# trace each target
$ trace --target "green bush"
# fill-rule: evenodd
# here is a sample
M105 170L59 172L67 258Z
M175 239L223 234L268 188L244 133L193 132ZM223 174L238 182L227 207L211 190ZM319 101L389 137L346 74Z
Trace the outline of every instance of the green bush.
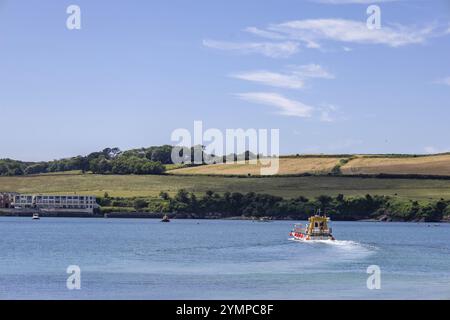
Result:
M137 210L139 211L147 207L148 206L148 202L146 200L142 199L135 199L133 203L133 207Z

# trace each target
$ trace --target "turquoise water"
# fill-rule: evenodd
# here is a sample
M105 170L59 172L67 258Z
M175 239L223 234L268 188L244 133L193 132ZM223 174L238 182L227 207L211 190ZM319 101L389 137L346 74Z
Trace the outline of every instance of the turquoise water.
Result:
M0 218L0 299L322 299L450 299L450 224L347 222L333 222L334 235L339 241L333 244L321 243L300 243L289 240L288 234L294 222L279 221L267 223L246 221L178 220L165 224L155 220L86 219L45 218L35 222L29 218ZM68 265L78 265L81 269L81 290L66 289L67 269ZM367 290L367 268L370 264L381 267L381 290Z

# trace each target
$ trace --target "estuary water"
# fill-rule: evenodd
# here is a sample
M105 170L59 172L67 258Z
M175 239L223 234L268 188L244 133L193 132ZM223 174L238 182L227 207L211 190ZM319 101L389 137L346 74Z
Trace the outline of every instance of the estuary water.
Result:
M289 232L295 222L288 221L262 222L222 220L174 220L170 223L162 223L157 220L44 218L38 221L27 218L14 218L0 217L0 299L450 299L450 224L350 222L333 222L333 228L337 243L301 243L289 240ZM381 271L381 289L372 291L367 288L367 267L377 264ZM68 277L67 268L72 265L80 266L80 290L68 290L66 283Z

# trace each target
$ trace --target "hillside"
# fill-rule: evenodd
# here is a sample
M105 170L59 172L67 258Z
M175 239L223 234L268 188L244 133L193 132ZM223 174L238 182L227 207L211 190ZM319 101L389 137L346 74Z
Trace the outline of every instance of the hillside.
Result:
M291 175L309 173L320 175L325 175L331 172L338 162L344 158L334 157L324 157L312 158L307 157L303 158L279 158L279 165L280 166L279 173L281 175ZM237 163L227 164L206 165L172 170L168 173L175 174L211 175L260 175L261 165L259 161L257 165L242 161Z
M382 173L387 174L407 174L430 175L450 176L450 155L435 155L431 156L390 158L382 157L357 157L341 167L342 174L378 174Z
M10 177L0 177L0 192L6 191L26 193L63 194L93 194L101 197L107 192L110 196L121 197L157 197L161 191L165 191L172 195L181 189L201 195L208 190L220 193L231 192L247 193L248 192L263 193L290 198L301 196L314 197L321 195L335 196L341 194L348 196L363 196L367 194L378 195L388 195L401 198L424 200L445 198L450 200L450 180L416 179L380 179L372 178L320 176L302 177L226 177L208 176L146 175L105 175L83 174L74 172L70 174L52 174Z
M445 154L441 155L420 156L396 155L366 155L344 156L310 156L284 157L280 158L280 166L279 175L298 175L308 173L316 175L325 175L330 173L347 175L382 174L396 174L400 175L405 174L421 175L444 176L450 176L450 155ZM261 166L241 162L236 164L227 164L209 165L171 170L170 174L206 175L259 175Z

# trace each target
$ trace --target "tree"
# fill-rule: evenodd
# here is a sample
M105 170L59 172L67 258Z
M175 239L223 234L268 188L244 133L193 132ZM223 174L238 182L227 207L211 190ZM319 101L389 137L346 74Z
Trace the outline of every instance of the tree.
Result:
M89 165L89 162L86 157L78 156L73 158L68 161L70 170L80 170L83 172L84 172L88 169Z
M23 169L21 167L17 167L9 170L9 174L15 176L23 175L24 173Z
M150 160L154 162L159 162L163 164L172 164L172 158L171 160L172 152L172 147L168 145L164 145L166 146L159 147L154 150L151 154Z
M175 197L175 200L182 203L189 203L190 201L189 197L189 193L185 190L183 189L179 189Z
M317 201L321 208L322 209L326 209L332 201L333 200L330 196L324 195L320 195L322 196L317 197Z
M161 191L159 195L160 198L164 200L169 200L170 198L168 193L163 191Z
M47 172L48 165L45 163L40 163L32 165L31 165L25 168L25 169L24 173L27 175L32 174L36 174L43 173Z
M115 158L121 153L120 149L116 147L117 148L105 148L102 152L102 153L106 159L110 160Z
M135 199L134 202L134 208L139 211L140 210L147 207L148 206L148 202L146 200L142 199Z
M100 161L98 163L98 167L99 173L106 174L106 173L110 173L112 168L111 167L111 163L107 160L103 158L104 159L100 159Z
M6 175L8 172L8 168L5 164L1 163L0 164L0 175Z

